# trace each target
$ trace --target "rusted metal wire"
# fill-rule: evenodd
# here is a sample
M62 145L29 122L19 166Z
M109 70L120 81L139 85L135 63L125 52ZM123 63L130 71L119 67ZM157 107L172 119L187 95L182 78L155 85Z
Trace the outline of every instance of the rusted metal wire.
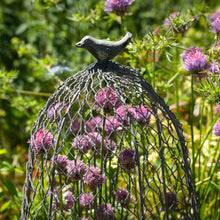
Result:
M84 70L69 78L55 91L39 114L37 119L33 126L30 141L29 153L21 219L138 219L142 220L149 219L199 219L197 201L191 175L188 152L181 125L164 101L143 78L135 69L110 61L100 62L91 65Z

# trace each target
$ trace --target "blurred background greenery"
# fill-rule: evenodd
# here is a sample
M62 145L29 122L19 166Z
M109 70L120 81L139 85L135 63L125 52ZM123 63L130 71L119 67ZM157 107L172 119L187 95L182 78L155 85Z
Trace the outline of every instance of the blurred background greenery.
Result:
M44 105L49 96L53 93L58 85L69 76L76 73L84 68L94 60L89 53L74 46L82 37L88 34L98 38L107 38L113 40L120 39L122 34L120 17L112 13L105 12L104 0L32 0L0 0L0 7L0 160L0 219L19 219L22 191L25 175L25 165L27 158L28 141L31 128L39 111ZM162 52L160 60L164 60L163 65L154 66L157 79L153 83L158 93L164 97L168 104L174 104L176 99L170 99L168 95L174 88L168 83L175 72L174 64L168 58L177 47L171 47L174 41L189 47L203 44L205 49L210 43L210 34L207 30L208 25L207 21L209 14L216 10L218 4L216 0L197 0L193 1L187 0L136 0L124 18L126 30L133 33L133 42L136 47L128 48L124 54L115 59L125 64L129 63L143 74L149 74L152 65L145 52L148 45L156 48ZM194 16L199 20L185 35L184 39L176 35L167 43L165 38L157 42L154 37L146 43L145 47L141 50L141 43L146 36L160 26L168 15L178 10L189 19ZM136 48L143 58L137 56ZM147 79L151 80L150 74ZM173 68L170 72L169 66ZM166 73L164 77L162 71Z

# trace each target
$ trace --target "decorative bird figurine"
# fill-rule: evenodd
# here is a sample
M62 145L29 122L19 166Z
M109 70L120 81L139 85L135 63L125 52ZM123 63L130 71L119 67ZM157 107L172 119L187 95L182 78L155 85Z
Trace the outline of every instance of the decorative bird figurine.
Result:
M85 36L80 42L76 43L75 47L83 48L87 49L98 61L106 61L111 59L118 55L127 45L130 41L132 37L132 35L129 31L120 41L114 41L116 42L103 40L96 39L90 36Z

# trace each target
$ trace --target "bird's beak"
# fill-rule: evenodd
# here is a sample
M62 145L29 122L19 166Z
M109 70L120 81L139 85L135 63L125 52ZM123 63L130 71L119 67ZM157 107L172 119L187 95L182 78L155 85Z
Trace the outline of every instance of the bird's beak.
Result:
M80 48L81 46L82 48L82 44L83 45L81 41L77 43L76 42L75 46Z

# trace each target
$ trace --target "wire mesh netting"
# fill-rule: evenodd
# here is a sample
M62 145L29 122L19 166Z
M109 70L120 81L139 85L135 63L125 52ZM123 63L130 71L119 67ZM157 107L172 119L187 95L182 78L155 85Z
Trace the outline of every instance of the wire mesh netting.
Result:
M69 78L61 85L49 99L33 126L30 141L29 154L22 212L22 219L124 219L199 219L195 193L192 182L187 148L180 123L160 96L156 94L152 88L136 70L113 62L112 61L94 63L84 70Z

